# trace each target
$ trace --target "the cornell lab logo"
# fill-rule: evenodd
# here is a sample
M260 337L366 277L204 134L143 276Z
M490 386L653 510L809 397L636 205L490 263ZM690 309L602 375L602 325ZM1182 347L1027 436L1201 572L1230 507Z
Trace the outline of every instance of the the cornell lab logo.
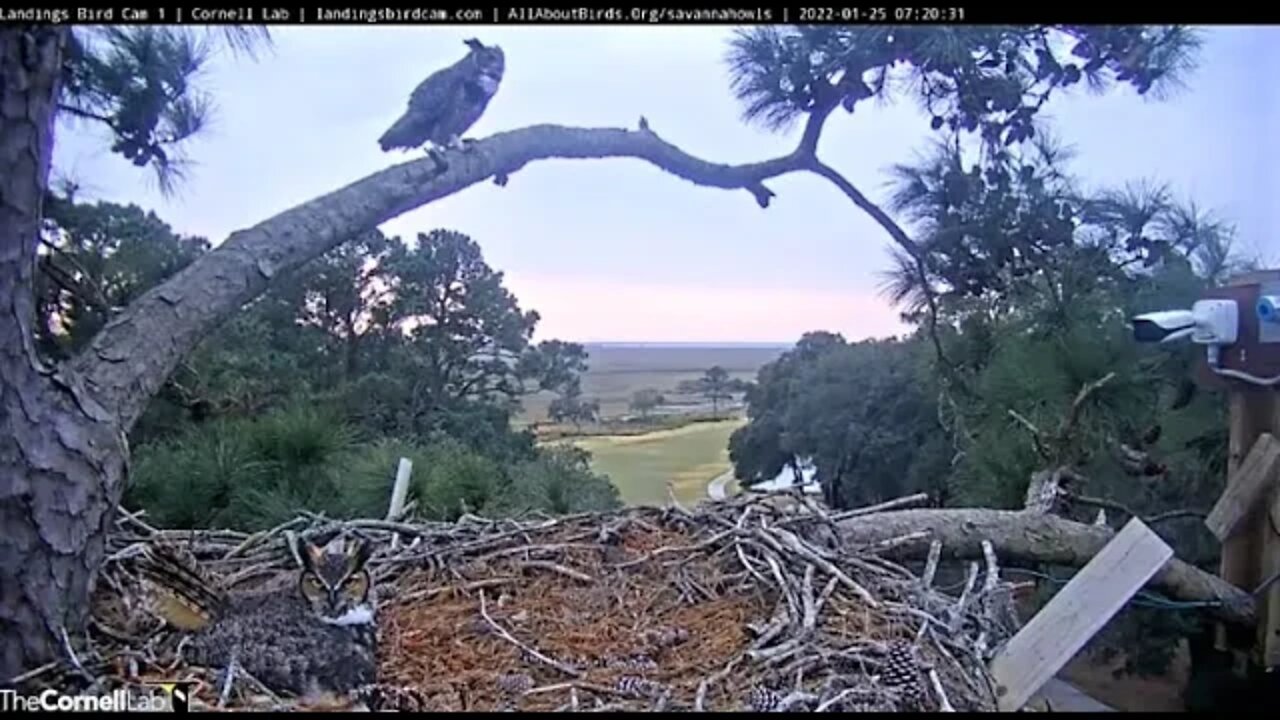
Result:
M23 695L15 690L0 690L0 712L146 712L188 712L192 682L151 683L140 687L120 688L105 694L96 695L64 694L55 689L47 689L35 695Z

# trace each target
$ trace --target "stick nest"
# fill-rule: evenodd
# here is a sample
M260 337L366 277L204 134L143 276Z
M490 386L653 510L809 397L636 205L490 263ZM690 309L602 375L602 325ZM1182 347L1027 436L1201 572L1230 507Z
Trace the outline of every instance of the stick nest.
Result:
M224 669L185 666L179 659L182 635L137 607L138 581L130 562L152 543L186 553L215 585L227 590L245 588L296 566L288 537L320 538L342 529L361 533L379 545L370 562L379 598L379 698L393 691L416 709L449 711L518 710L994 711L996 699L986 667L990 655L1017 627L992 553L983 582L973 562L958 598L931 587L939 549L935 542L922 577L882 556L890 549L930 540L920 534L869 547L842 547L833 516L806 497L751 494L695 508L635 508L613 513L493 520L466 515L456 523L335 521L307 514L266 532L158 530L123 512L97 584L90 631L81 643L65 642L66 658L13 680L20 685L106 692L130 684L181 679L195 681L194 706L207 708L319 709L277 694L243 673L228 683Z

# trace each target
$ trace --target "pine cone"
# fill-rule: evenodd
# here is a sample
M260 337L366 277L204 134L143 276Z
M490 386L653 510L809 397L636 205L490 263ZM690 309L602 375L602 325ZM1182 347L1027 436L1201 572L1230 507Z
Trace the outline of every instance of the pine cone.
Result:
M682 627L665 626L645 631L645 640L656 648L665 649L684 643L689 639L689 632Z
M532 677L524 673L512 673L499 675L497 679L497 686L504 694L511 695L523 695L534 687L534 681Z
M618 679L616 686L617 692L635 697L652 698L660 696L665 688L662 684L632 675L627 675Z
M914 655L914 648L910 643L899 641L891 643L886 654L885 665L881 681L888 686L896 686L905 685L918 680L918 667Z
M370 684L358 688L355 693L356 699L364 703L369 710L375 712L424 712L429 709L426 697L416 689L382 684Z
M643 653L625 657L609 657L606 662L606 667L629 670L642 673L647 672L653 672L658 670L658 665L653 659Z
M917 709L923 701L924 694L920 678L919 665L915 657L915 649L912 643L896 641L890 645L886 657L886 663L882 677L883 684L896 690L906 710Z
M751 709L757 712L771 712L776 710L780 705L783 698L780 694L768 688L757 685L752 687L748 694L747 703Z

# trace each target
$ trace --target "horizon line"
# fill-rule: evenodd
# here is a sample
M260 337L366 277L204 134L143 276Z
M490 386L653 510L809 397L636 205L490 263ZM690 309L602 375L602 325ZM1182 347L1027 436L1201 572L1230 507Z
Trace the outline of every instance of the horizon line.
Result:
M786 347L793 347L797 341L718 341L714 340L702 341L631 340L575 340L569 342L574 342L584 345L610 346L683 346L720 347L759 347L763 348Z

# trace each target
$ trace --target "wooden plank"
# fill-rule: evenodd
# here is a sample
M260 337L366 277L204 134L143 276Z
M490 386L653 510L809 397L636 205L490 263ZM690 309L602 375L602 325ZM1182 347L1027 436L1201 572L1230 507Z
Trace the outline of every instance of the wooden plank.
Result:
M1055 677L1048 680L1045 684L1028 703L1028 707L1042 706L1042 710L1048 712L1117 712L1117 710L1101 702L1085 693L1076 686Z
M1280 468L1280 442L1269 433L1264 432L1259 435L1236 472L1231 475L1226 488L1204 522L1207 527L1221 540L1226 540L1242 527L1243 521L1251 515L1268 496L1276 483L1277 472Z
M1047 605L1011 639L990 665L1001 711L1017 711L1051 678L1057 674L1079 651L1173 556L1173 550L1157 535L1138 519L1134 518L1062 588Z

